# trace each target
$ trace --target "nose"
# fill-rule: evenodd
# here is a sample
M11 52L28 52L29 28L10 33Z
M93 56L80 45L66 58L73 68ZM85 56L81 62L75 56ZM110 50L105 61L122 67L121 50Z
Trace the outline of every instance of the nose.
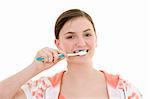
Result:
M86 42L84 38L82 37L78 37L76 45L79 47L85 46L86 44Z

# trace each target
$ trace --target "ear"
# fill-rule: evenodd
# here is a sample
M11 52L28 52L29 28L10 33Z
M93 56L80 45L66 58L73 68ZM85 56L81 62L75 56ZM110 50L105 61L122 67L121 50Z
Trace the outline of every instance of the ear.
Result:
M56 46L59 50L63 50L62 49L60 45L60 40L59 39L55 39L54 42Z

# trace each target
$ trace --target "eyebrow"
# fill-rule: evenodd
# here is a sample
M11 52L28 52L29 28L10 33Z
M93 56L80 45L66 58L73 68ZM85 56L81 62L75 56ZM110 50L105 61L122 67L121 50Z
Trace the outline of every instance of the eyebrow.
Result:
M91 30L91 29L87 29L82 32L92 31Z
M76 32L69 32L65 33L65 35L68 34L74 34ZM92 29L87 29L82 32L85 32L90 31Z

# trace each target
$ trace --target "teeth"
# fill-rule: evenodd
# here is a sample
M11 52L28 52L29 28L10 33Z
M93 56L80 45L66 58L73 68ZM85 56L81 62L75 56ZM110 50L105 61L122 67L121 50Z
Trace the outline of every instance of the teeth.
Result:
M83 51L89 52L87 51L89 50L77 50L72 53L77 53Z

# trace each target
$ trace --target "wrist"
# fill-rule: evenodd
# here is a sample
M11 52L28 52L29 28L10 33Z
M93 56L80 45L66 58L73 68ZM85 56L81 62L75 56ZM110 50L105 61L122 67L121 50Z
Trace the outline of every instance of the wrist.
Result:
M37 74L43 71L43 70L40 65L41 64L35 63L37 62L32 62L30 65L31 67Z

